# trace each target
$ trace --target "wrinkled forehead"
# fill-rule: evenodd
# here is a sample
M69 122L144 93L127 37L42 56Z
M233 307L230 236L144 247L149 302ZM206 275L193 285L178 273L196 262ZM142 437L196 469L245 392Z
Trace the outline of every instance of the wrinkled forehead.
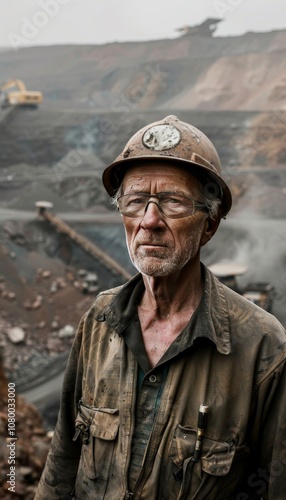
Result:
M133 165L125 174L122 183L123 192L131 191L154 190L157 192L162 191L175 191L188 193L201 192L201 185L198 178L188 172L188 170L179 166L168 163L149 162L145 164Z

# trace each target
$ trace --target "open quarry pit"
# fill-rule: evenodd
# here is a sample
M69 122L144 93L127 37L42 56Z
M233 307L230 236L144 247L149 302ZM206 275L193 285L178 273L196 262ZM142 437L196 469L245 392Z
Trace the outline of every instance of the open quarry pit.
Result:
M0 51L1 79L6 80L14 75L24 80L28 87L43 92L43 102L37 109L14 107L0 108L0 451L5 450L0 462L0 489L7 486L7 384L14 384L17 392L18 476L16 494L3 490L3 500L32 500L43 467L57 415L62 380L69 350L79 321L99 291L124 283L124 277L135 273L127 252L121 218L111 205L101 183L102 171L120 152L131 135L142 126L172 114L200 128L212 140L220 155L224 174L233 194L233 208L214 237L202 251L202 261L209 266L220 261L246 266L247 271L236 279L241 290L250 282L271 283L275 289L272 312L286 327L286 114L285 110L286 46L286 30L268 33L249 33L236 37L211 37L199 33L174 39L95 46L61 46L23 48L19 51ZM35 206L38 201L54 204L49 210L81 238L115 261L124 273L118 272L81 246L38 213ZM92 293L84 293L84 278L96 275Z

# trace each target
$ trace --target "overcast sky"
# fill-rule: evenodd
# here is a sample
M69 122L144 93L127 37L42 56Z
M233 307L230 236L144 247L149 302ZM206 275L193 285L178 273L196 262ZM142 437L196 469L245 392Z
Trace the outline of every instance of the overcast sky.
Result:
M187 25L197 25L209 17L225 19L218 27L216 35L220 36L242 34L248 31L269 31L273 29L286 29L286 7L285 0L126 0L120 1L114 0L0 0L0 17L1 21L0 38L0 47L57 44L99 44L117 41L130 41L169 38L179 35L175 29Z

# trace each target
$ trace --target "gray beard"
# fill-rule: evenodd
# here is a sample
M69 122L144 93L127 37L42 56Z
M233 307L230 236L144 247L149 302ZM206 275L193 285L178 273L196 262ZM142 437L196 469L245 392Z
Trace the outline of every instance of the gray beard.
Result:
M190 251L187 253L186 251L179 254L174 254L169 257L165 257L155 256L149 257L142 255L130 256L131 261L137 270L143 274L155 277L166 276L180 270L185 266L192 256L192 252Z

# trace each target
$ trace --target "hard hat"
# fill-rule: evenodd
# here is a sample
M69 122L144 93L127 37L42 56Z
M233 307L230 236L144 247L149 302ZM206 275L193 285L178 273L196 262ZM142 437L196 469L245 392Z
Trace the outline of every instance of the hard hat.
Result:
M111 197L119 187L126 172L131 166L145 163L149 160L159 160L184 167L193 175L204 179L203 183L212 184L212 181L221 188L221 213L224 217L229 211L232 204L232 197L229 188L221 176L221 163L217 152L211 141L197 128L187 123L180 120L175 115L170 115L162 120L150 124L144 127L134 134L128 142L120 155L104 170L102 180L105 188Z

